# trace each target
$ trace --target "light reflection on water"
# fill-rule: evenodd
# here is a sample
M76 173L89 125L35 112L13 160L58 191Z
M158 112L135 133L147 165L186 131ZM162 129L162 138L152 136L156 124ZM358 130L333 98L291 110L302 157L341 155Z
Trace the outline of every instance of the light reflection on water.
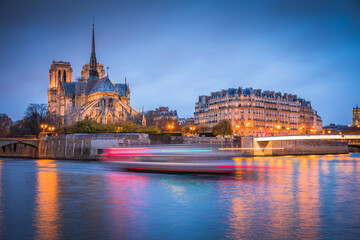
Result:
M269 168L250 168L240 169L235 176L189 175L138 173L123 172L98 162L87 162L40 160L6 159L0 161L0 239L225 239L254 239L310 239L337 238L356 239L360 233L360 191L359 187L360 175L359 154L347 155L266 157L244 158L235 158L236 164L244 166L256 166Z
M51 160L44 160L36 162L39 168L37 179L37 190L35 216L35 221L36 232L35 239L59 239L60 234L59 229L60 229L59 218L58 182L57 177L57 165L55 161Z
M146 215L140 210L147 206L144 195L147 195L146 188L148 178L144 176L131 174L120 174L116 172L109 172L106 176L108 181L107 190L109 196L107 204L108 206L108 213L111 220L111 238L116 239L120 236L123 238L131 238L131 236L128 232L129 224L134 229L143 233L144 234L146 230L144 227L144 223L146 220Z

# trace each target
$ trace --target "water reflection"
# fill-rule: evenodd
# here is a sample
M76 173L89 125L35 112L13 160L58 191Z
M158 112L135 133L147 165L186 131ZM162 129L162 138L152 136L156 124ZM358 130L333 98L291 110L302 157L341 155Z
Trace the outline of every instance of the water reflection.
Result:
M275 157L259 158L239 158L235 160L238 164L253 166L268 166L269 168L265 170L253 171L239 171L235 178L247 181L257 179L250 184L243 185L240 181L232 194L234 197L230 200L229 229L227 233L227 237L232 238L255 238L259 237L259 232L265 233L268 239L300 238L313 239L319 239L320 214L319 191L319 173L322 171L319 168L319 156L314 156L309 159L309 157L297 157L279 158ZM230 194L226 191L221 194Z
M59 215L58 192L57 165L55 161L51 160L38 160L37 163L38 168L39 168L37 176L37 190L35 215L35 219L36 235L35 239L59 239L60 237Z
M110 223L112 226L111 231L112 239L118 239L120 235L124 239L130 238L129 231L129 225L136 232L142 236L146 233L145 226L147 215L141 210L147 206L147 202L144 200L147 196L146 188L148 180L148 178L139 174L133 173L129 173L109 172L106 177L108 181L107 188L109 198L108 207L108 213L111 219Z
M1 238L8 239L202 239L347 239L356 239L360 233L360 192L359 187L360 181L359 155L263 157L249 158L239 158L234 161L244 168L238 168L236 175L225 175L129 173L99 162L87 162L13 159L0 161L0 216Z
M4 221L3 216L4 216L3 213L3 208L4 210L3 203L3 197L2 180L2 161L0 158L0 236L4 235L3 234L3 219Z

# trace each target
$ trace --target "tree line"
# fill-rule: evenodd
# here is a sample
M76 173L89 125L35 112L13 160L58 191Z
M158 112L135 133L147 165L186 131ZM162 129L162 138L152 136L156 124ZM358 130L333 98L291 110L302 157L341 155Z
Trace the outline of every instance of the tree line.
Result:
M11 118L4 113L0 113L0 137L7 137L11 136L16 137L20 137L27 135L38 136L43 129L39 126L44 123L48 124L48 126L53 125L60 126L54 119L47 116L47 104L29 104L25 111L23 119L13 122ZM141 133L158 134L162 132L167 132L166 126L159 129L154 126L142 126L132 122L123 122L115 124L103 124L88 120L77 122L77 123L71 126L63 126L56 129L57 132L62 133L95 133L112 132L135 133L133 132ZM174 124L175 129L169 133L177 133L185 135L199 135L212 134L215 136L225 136L233 134L231 123L227 120L222 120L211 129L203 127L197 127L185 126L181 128L178 123ZM166 121L162 125L167 126Z

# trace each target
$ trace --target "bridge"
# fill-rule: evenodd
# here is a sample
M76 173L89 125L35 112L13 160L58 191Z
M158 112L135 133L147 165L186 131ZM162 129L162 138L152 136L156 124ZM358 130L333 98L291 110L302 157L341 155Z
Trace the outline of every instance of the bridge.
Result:
M39 140L37 139L23 139L7 138L3 138L1 139L0 140L0 156L3 157L16 157L37 158L39 155Z
M283 141L290 140L288 141L295 140L338 140L345 141L356 140L360 141L360 134L333 134L321 135L317 135L313 134L315 135L284 135L274 136L258 137L254 138L257 142L276 141Z
M0 148L8 145L15 144L22 144L26 145L36 148L40 147L39 146L39 140L37 139L26 139L8 138L2 138L4 139L0 139Z

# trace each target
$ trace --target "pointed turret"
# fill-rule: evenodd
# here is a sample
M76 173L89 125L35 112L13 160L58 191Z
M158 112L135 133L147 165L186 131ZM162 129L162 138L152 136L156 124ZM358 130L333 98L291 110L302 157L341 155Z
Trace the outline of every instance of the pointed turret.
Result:
M92 47L90 60L90 64L89 78L99 78L99 74L97 70L97 63L95 51L95 37L94 28L94 24L93 24L92 41Z

